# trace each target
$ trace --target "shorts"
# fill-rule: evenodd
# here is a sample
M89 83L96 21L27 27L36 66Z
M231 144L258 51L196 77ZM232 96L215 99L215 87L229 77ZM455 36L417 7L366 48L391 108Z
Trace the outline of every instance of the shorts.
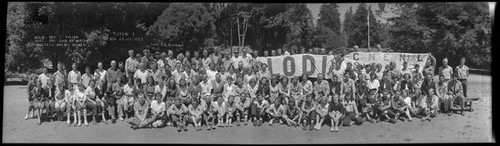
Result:
M35 108L35 102L32 100L28 102L28 108Z
M172 121L181 122L182 122L188 119L188 115L186 114L182 114L180 115L171 115L171 117Z
M307 121L311 120L315 120L316 118L317 113L316 112L314 109L313 111L312 111L308 114L305 112L303 112L303 116L304 114L303 119L303 120L307 120Z
M332 113L334 114L329 114L329 116L331 119L332 120L336 121L340 119L342 115L343 114L339 111L331 111L330 113L334 112Z
M56 100L54 104L55 104L55 108L65 108L66 102L63 100L56 101L58 100Z
M203 114L203 118L205 121L208 120L210 121L214 119L215 115L214 117L214 113L210 112L204 112Z
M353 122L360 124L358 123L362 123L362 119L359 117L356 118L356 114L353 112L348 112L345 116L343 120L344 125L349 125L351 121L355 121Z
M34 108L37 109L44 109L45 107L45 106L44 102L39 100L35 100L34 103Z
M162 120L156 120L156 121L152 123L152 126L155 128L162 127L164 124Z
M239 113L235 111L237 110L232 110L234 111L227 111L226 114L226 118L231 118L237 114L235 113Z
M52 109L53 106L54 108L55 103L54 102L50 100L46 100L44 103L44 108L47 109Z
M83 104L78 103L80 102L75 102L76 111L80 111L86 108L87 106L88 105L84 102Z

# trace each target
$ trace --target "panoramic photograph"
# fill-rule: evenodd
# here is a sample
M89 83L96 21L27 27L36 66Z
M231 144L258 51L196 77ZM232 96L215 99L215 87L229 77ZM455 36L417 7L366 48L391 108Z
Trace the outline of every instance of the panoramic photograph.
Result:
M2 143L80 143L187 144L369 144L392 143L496 143L492 119L492 39L496 2L330 3L215 3L117 2L8 2L6 25Z

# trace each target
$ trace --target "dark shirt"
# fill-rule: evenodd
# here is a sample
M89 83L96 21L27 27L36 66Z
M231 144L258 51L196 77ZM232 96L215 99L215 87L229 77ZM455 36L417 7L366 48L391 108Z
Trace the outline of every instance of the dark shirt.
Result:
M343 106L340 102L337 102L336 104L332 102L331 103L329 106L329 112L336 111L341 111L339 112L344 113L346 112L344 107Z
M422 85L421 90L422 92L420 93L425 93L426 95L428 94L428 90L432 88L435 90L433 91L437 91L436 88L437 90L436 86L437 87L436 83L432 81L424 80L423 84Z
M341 92L340 88L341 82L336 82L332 81L331 83L330 81L330 89L331 87L334 92L334 94L339 94L340 96L340 90Z

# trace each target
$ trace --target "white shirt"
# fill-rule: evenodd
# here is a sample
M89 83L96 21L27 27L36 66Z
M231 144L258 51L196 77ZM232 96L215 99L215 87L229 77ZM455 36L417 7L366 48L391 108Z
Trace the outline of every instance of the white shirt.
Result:
M378 79L374 79L373 81L369 80L367 80L366 85L369 89L376 89L380 87L380 85Z
M165 64L162 59L159 59L157 62L158 67L156 67L160 70L164 69L165 65L164 67Z
M72 92L68 90L65 90L65 99L67 102L72 103L74 99L74 97L73 97L75 92Z
M200 81L201 90L201 94L204 95L210 95L211 93L212 88L213 88L211 84L209 83L211 82L205 82L207 83L201 82Z
M145 84L147 82L148 72L149 71L144 70L144 71L143 73L140 69L138 70L134 73L134 79L138 79L137 78L141 79L141 83Z
M76 83L80 83L81 79L81 74L78 70L76 71L73 70L69 72L68 75L68 80L69 82L74 84Z
M76 90L74 94L75 97L77 101L82 102L86 101L86 98L85 93L78 90Z
M238 65L239 61L243 61L244 63L243 58L242 56L238 56L238 57L233 56L231 59L232 62L235 69L238 69L240 67Z
M165 86L164 85L162 89L160 86L161 85L156 85L154 91L154 93L161 93L162 97L165 97L166 95L167 87Z
M158 114L162 112L166 111L166 107L165 102L161 102L159 103L155 100L154 99L151 103L151 112L155 114Z
M208 79L209 82L214 81L216 79L216 75L218 72L217 71L207 70L206 71Z
M132 87L127 84L123 87L124 94L127 95L134 95L133 92L134 94L134 89L132 85Z
M49 85L50 79L50 78L44 74L43 73L39 75L39 80L40 80L42 84L42 88L49 88L48 83Z
M104 83L105 81L105 76L107 72L107 71L103 69L101 72L99 69L95 71L94 76L97 76L95 77L99 76L99 82Z

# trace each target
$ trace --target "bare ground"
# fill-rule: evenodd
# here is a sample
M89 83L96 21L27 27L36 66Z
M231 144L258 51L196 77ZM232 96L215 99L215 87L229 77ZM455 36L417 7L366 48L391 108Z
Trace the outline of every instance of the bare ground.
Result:
M24 120L27 103L26 86L4 86L3 123L2 140L6 143L224 143L247 144L276 144L289 143L293 144L304 143L437 143L460 142L494 142L492 127L491 100L491 76L471 75L468 82L469 86L469 96L481 98L473 104L475 111L471 112L465 112L465 116L455 114L451 116L439 115L431 121L414 120L413 122L399 122L395 124L385 123L364 123L358 126L341 127L339 133L331 133L326 125L319 131L303 131L299 128L290 128L283 125L276 125L270 126L265 123L260 127L247 126L220 128L214 131L194 131L191 124L186 132L177 132L175 128L169 127L158 129L142 129L133 131L126 122L119 121L115 124L107 124L99 123L95 125L76 127L70 127L64 122L46 122L41 125L36 125L36 119Z

